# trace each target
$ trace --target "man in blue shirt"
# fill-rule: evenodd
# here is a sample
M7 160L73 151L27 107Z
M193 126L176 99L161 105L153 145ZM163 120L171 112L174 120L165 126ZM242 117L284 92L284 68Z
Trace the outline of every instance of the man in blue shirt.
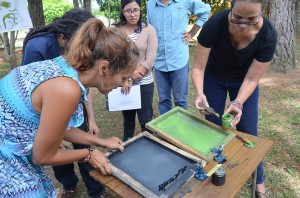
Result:
M172 109L172 101L171 92L172 90L175 105L187 109L188 105L187 96L188 92L189 52L188 42L197 32L207 20L210 14L210 6L199 0L149 0L147 7L147 19L150 24L154 26L158 37L158 48L155 66L155 77L159 98L158 107L160 114L162 114ZM188 27L190 14L196 15L198 17L195 24L189 33L186 31Z
M34 38L34 42L27 42L26 49L24 45L24 47L22 61L21 65L25 65L30 63L35 62L42 60L54 59L53 58L53 57L57 57L61 55L61 51L58 42L58 37L56 33L49 33L42 36L39 36Z

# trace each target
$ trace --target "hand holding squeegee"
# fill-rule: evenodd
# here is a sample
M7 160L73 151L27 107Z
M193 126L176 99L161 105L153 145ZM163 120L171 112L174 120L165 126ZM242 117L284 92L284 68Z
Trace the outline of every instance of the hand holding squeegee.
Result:
M206 106L203 102L199 102L198 104L200 108L201 107L204 108L207 113L217 116L219 119L220 115L217 113L216 112L213 108Z

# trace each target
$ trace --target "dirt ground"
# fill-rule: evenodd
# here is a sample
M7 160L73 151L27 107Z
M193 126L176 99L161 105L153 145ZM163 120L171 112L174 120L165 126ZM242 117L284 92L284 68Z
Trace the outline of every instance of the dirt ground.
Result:
M278 86L282 86L283 84L287 84L296 83L296 82L300 83L300 63L298 60L297 64L296 69L286 72L287 73L276 72L269 70L267 71L261 79L260 82L260 86L265 86L272 87L276 88Z

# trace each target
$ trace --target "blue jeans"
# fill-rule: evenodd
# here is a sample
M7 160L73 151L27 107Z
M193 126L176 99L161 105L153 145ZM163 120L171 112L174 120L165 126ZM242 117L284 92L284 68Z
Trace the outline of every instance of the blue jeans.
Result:
M73 190L77 187L78 179L75 173L74 168L74 164L72 163L68 164L59 166L53 166L52 168L54 172L55 178L62 184L64 189L67 190ZM87 189L87 194L91 197L100 197L101 194L105 191L105 187L98 182L89 175L89 172L94 169L94 168L87 163L78 163L80 173ZM91 146L87 145L77 144L73 144L74 149L79 149L88 148ZM80 126L78 128L86 132L88 129L86 123L86 119L85 122ZM86 114L85 112L85 116L86 118Z
M138 117L142 132L143 131L147 131L152 132L144 126L146 123L152 120L153 114L153 110L152 106L154 90L154 82L151 82L153 83L142 85L140 86L141 92L141 109L129 110L122 111L123 116L123 120L124 134L123 141L125 141L133 137L134 132L135 128L135 123L136 115L137 113Z
M236 82L226 81L215 78L209 74L205 74L204 81L204 93L210 106L218 113L222 115L224 112L227 94L229 94L230 101L235 100L239 90L243 82ZM243 110L241 119L239 123L237 124L236 129L239 131L256 136L258 136L258 107L259 93L259 89L258 86L246 101L243 105ZM258 166L257 175L257 184L260 184L264 182L264 177L263 162ZM216 117L217 116L207 115L206 119L218 125L222 126L221 119Z
M156 69L155 70L155 77L157 88L159 99L158 104L158 108L161 115L172 109L172 103L171 90L173 95L175 106L177 106L181 107L185 109L188 109L188 82L189 64L187 63L184 67L178 70L167 72L160 71Z

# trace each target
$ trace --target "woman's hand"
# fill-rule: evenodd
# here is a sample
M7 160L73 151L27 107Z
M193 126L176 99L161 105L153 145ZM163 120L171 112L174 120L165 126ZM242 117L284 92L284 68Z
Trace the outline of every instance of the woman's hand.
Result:
M204 93L198 93L196 99L194 103L196 109L198 109L201 113L206 115L208 114L205 110L204 108L199 106L199 102L201 102L207 106L209 107L209 105L206 99L206 97Z
M108 166L109 160L107 158L101 151L97 150L94 150L90 152L90 158L88 162L90 165L96 169L100 170L102 174L106 175L110 175L112 172L112 171L109 165Z
M241 118L242 114L242 109L237 106L232 104L233 103L230 103L224 113L231 114L234 116L234 120L229 124L233 127L236 126L239 122Z
M124 85L121 89L121 93L126 95L130 93L130 89L132 85L132 83L133 83L131 78L129 78L128 81L126 81Z
M123 142L118 138L116 137L113 137L109 138L105 140L104 141L104 146L110 149L118 149L122 152L124 151L124 147L122 146Z
M138 69L134 71L132 75L132 78L134 81L135 82L139 81L143 78L144 74L144 73L140 71Z
M191 36L190 32L184 31L186 32L183 32L182 36L183 40L185 43L189 43L192 38L192 34Z
M93 121L89 120L89 124L88 125L89 131L88 132L93 135L98 136L98 135L100 132L100 130L97 125L95 121Z

